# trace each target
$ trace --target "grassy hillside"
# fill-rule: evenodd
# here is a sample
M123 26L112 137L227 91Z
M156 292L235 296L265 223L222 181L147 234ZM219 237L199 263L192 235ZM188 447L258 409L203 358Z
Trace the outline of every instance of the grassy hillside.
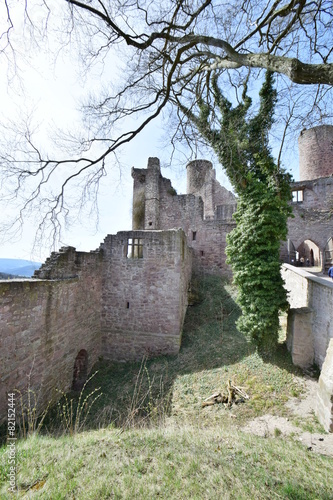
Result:
M186 499L190 498L243 499L279 498L294 499L332 499L333 495L332 458L311 454L303 444L280 435L278 428L274 438L261 438L241 432L242 425L255 417L267 413L287 416L298 425L312 431L321 428L314 417L303 420L294 418L284 404L290 396L301 395L300 373L292 364L283 346L268 359L262 360L233 325L239 312L234 300L234 289L217 278L206 278L200 285L201 303L188 309L180 354L136 363L111 364L101 360L95 368L97 372L88 383L80 400L72 394L66 395L48 414L39 433L17 443L18 466L17 483L21 497L94 499L111 498L137 499L163 498ZM202 408L202 401L215 392L225 391L228 380L244 389L251 398L229 408L221 404ZM7 492L9 468L5 445L0 452L1 474L0 498L11 498ZM79 414L74 411L78 404Z

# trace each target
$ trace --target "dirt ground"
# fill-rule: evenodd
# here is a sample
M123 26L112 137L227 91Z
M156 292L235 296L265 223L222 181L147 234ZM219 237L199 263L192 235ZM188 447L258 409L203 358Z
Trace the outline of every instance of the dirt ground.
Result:
M247 424L242 430L263 437L273 436L278 437L291 435L293 439L301 441L309 451L331 456L333 457L333 433L312 433L303 431L300 427L295 426L290 419L278 416L268 414L257 418ZM299 379L300 383L304 386L304 392L300 398L291 398L286 404L293 414L303 419L310 420L314 418L314 412L316 401L316 391L317 381L309 377L304 379Z

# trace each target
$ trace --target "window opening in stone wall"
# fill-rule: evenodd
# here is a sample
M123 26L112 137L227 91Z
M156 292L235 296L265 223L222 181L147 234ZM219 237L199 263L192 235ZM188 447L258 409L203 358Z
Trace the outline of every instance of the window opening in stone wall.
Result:
M203 258L204 255L204 251L201 251L200 254Z
M197 232L195 231L193 231L192 234L192 241L195 241L196 239Z
M127 244L127 258L143 258L143 239L139 238L129 238Z
M152 222L149 222L149 226L152 226Z
M304 201L303 190L293 190L292 193L292 202L295 203L302 203Z
M88 354L85 349L81 349L78 354L75 360L73 373L72 390L75 391L81 391L87 379L88 371Z
M129 309L130 305L130 304L128 301L126 304L126 308Z

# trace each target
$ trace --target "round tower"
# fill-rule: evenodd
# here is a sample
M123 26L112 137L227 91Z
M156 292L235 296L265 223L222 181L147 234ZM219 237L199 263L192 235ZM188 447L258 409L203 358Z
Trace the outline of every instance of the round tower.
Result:
M186 169L187 167L187 194L195 194L200 191L204 184L206 180L207 173L212 170L212 163L207 160L193 160L188 163Z
M300 180L313 180L322 177L327 177L333 174L333 125L322 125L309 129L304 129L301 133L298 140L299 152L299 160Z

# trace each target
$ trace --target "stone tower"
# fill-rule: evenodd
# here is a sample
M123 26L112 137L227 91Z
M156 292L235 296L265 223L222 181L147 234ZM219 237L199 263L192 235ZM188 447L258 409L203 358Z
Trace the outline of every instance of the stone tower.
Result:
M214 191L215 171L211 162L207 160L192 160L187 165L187 194L192 194L200 197L204 200L205 206L204 205L205 218L214 218L214 199L213 201Z
M148 161L147 169L142 169L132 168L132 176L134 180L133 195L132 228L134 230L149 230L160 229L159 224L160 196L160 162L158 158L150 157Z
M154 157L149 157L148 161L147 170L146 184L145 201L145 220L144 229L159 229L159 220L160 198L159 190L160 168L160 162L158 158Z
M298 140L299 152L300 181L313 180L333 175L333 125L323 125L309 129L304 129L301 133Z

